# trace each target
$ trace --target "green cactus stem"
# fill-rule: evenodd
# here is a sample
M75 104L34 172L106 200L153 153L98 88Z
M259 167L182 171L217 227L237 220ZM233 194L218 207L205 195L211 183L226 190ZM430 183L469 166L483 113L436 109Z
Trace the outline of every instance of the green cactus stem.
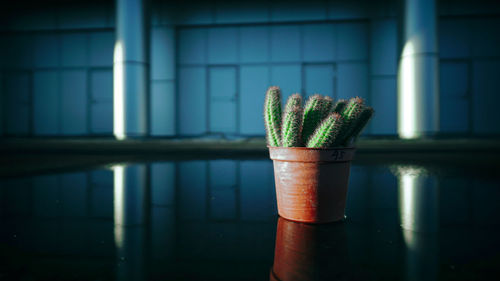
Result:
M342 113L347 104L347 101L343 99L341 99L337 101L333 107L333 109L332 111L340 114Z
M353 123L360 115L364 107L364 99L357 97L350 99L348 103L344 109L341 115L344 121L344 123L340 129L340 131L334 144L336 146L343 145L348 142L349 139L352 135L353 129L354 131Z
M266 137L268 145L273 147L277 147L281 146L281 91L279 87L273 86L267 90L266 94L264 110L264 116L266 132Z
M302 118L303 113L302 110L302 99L299 93L294 95L290 96L286 104L283 118L282 127L282 147L297 147L301 145L301 140Z
M349 145L350 141L355 142L369 121L373 115L374 111L373 108L367 106L363 108L359 116L356 120L353 121L352 126L351 124L352 129L348 138L344 145Z
M332 112L324 119L315 131L307 143L306 147L315 148L327 148L332 146L335 141L339 131L343 123L343 120L339 113Z
M319 94L315 94L309 98L304 108L303 122L302 127L302 139L304 143L307 143L311 135L312 135L319 124L326 116L330 110L332 101L326 100Z
M363 99L359 97L354 97L356 98L351 98L348 103L344 110L342 112L341 116L345 119L349 119L355 116L361 112L361 110L364 106L364 101Z
M299 93L295 93L289 97L285 106L285 110L286 110L290 108L297 107L301 107L302 105L302 97Z
M328 96L323 96L321 103L322 105L322 116L321 118L322 120L327 117L330 113L332 109L333 103L333 98L332 98Z

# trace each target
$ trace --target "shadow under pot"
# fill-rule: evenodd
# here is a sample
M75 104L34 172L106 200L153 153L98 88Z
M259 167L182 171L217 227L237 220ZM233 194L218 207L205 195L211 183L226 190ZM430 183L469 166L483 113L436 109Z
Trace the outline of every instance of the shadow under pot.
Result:
M351 162L355 153L355 147L330 148L326 149L299 147L269 147L270 157L273 162L278 212L281 217L294 221L310 223L326 223L339 221L344 219L344 215L350 171Z

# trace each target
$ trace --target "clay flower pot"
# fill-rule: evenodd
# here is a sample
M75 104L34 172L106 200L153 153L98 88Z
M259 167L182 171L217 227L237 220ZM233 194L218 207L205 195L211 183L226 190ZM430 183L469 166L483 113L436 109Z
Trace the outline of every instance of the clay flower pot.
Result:
M270 280L290 281L309 280L347 280L349 273L350 264L348 257L348 244L345 224L337 224L315 225L294 222L279 217L277 227L274 261L272 269L270 273Z
M278 212L281 217L294 221L312 223L325 223L343 220L344 216L351 161L355 152L355 147L330 148L326 149L299 147L269 147L270 157L273 160Z

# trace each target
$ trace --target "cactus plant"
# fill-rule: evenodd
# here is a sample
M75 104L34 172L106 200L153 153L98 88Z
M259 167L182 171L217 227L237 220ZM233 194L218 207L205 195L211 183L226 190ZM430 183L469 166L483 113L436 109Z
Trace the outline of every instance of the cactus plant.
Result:
M272 86L267 90L265 100L264 113L267 142L269 146L297 147L302 146L317 148L325 148L337 146L347 146L356 140L374 113L373 108L366 106L363 99L358 97L353 98L348 101L344 100L338 100L334 105L332 98L316 94L310 97L303 108L301 94L293 94L287 101L283 116L281 110L281 92L279 87Z
M309 98L304 108L303 122L302 133L302 139L306 144L311 136L319 124L328 114L331 108L333 102L331 98L325 99L320 94L315 94Z
M302 105L302 97L299 93L295 93L289 97L285 106L285 110L286 110L293 107L301 107Z
M352 133L353 128L352 124L360 115L364 106L364 100L358 96L354 98L350 99L348 103L342 112L341 115L344 120L344 122L341 128L334 145L344 145L349 139Z
M331 111L341 114L347 104L347 101L343 99L341 99L337 101L333 107L333 110Z
M315 131L307 143L306 147L315 148L327 148L331 146L334 142L340 129L339 128L343 125L343 120L339 113L332 112L324 119Z
M348 118L358 113L363 105L364 105L364 99L363 99L359 97L354 97L356 98L351 98L346 106L342 112L342 114L341 114L343 118Z
M301 145L302 114L302 99L299 93L294 95L290 96L287 102L285 107L285 111L283 116L282 129L282 147L296 147Z
M362 109L362 110L358 118L353 122L352 127L352 131L348 140L344 145L348 145L350 140L352 140L352 142L355 142L371 118L374 112L373 108L367 106Z
M276 147L281 146L281 92L280 88L276 86L272 86L267 90L266 94L264 110L264 116L266 131L267 142L269 146L273 146Z
M333 98L332 98L328 96L324 96L322 99L321 103L322 105L322 115L321 119L323 120L324 119L331 113L333 104Z

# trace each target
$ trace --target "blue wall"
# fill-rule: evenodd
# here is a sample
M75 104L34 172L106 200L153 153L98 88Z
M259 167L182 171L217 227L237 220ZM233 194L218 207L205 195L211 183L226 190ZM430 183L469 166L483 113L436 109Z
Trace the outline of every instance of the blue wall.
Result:
M364 135L396 135L396 116L397 66L401 43L398 38L398 1L255 1L249 6L232 1L202 2L186 4L172 4L167 1L153 2L151 19L150 74L150 135L155 136L197 136L209 134L260 136L264 134L261 113L265 89L271 85L279 85L283 90L285 98L296 91L308 96L316 92L339 98L362 96L376 109L376 115ZM0 31L1 49L0 91L1 95L0 134L7 136L47 136L112 135L112 59L114 40L114 8L112 2L75 3L13 10ZM500 134L500 113L494 105L499 102L499 91L500 41L500 5L484 1L440 1L439 39L440 51L440 124L442 134L475 135Z
M36 136L53 135L112 134L112 64L114 37L113 30L108 28L96 31L55 31L23 32L3 34L2 38L4 51L2 51L3 61L3 115L4 135L32 135Z
M482 19L474 18L449 18L440 21L440 72L441 84L440 88L441 96L441 131L449 133L466 133L479 135L490 134L500 134L500 113L497 108L500 101L500 45L500 17Z

